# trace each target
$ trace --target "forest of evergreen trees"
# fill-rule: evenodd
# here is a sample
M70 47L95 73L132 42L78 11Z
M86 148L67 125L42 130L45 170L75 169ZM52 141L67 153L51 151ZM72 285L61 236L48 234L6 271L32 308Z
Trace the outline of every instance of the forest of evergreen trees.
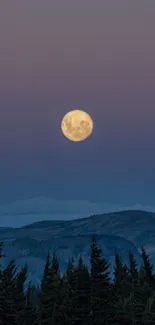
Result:
M17 272L15 261L11 260L5 269L1 267L0 270L0 325L89 325L108 325L155 324L155 279L149 257L145 249L142 246L141 253L142 262L140 268L137 267L134 256L131 252L127 252L129 260L128 266L124 265L119 254L115 253L114 279L111 280L108 261L104 258L102 252L97 245L95 236L93 236L91 241L90 258L90 270L84 265L81 256L76 266L72 257L70 260L65 273L61 277L57 257L54 253L51 259L48 253L45 265L43 277L40 287L36 288L30 283L25 291L24 286L27 276L27 266L25 266ZM1 242L0 247L0 259L4 258L3 251L3 245Z

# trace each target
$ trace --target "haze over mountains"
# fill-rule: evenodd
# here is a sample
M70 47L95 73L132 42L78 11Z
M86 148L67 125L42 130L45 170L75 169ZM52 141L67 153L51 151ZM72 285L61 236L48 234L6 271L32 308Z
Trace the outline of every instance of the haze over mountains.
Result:
M0 206L0 226L19 227L38 221L45 220L69 220L77 218L85 217L89 217L90 215L97 214L113 212L124 210L137 210L154 211L155 213L155 208L151 206L146 206L139 204L124 205L118 204L114 204L103 202L91 202L87 200L57 200L53 198L47 197L35 197L23 200L17 200L11 203L5 204L7 205Z
M152 261L155 265L155 213L136 210L129 210L127 211L123 211L98 215L94 215L89 217L72 220L55 221L53 220L42 221L34 223L18 228L0 228L0 238L4 243L4 249L7 255L4 261L5 265L11 258L15 258L19 267L26 262L29 268L29 273L28 280L32 280L33 283L38 284L41 279L46 256L49 250L52 255L53 251L57 254L60 264L61 271L64 271L69 258L73 255L76 261L81 254L84 261L88 266L89 264L91 234L96 233L98 244L103 250L104 254L109 261L113 263L115 251L119 252L125 262L127 263L129 250L134 252L138 265L140 262L140 256L139 252L142 245L144 245L147 250L151 255Z

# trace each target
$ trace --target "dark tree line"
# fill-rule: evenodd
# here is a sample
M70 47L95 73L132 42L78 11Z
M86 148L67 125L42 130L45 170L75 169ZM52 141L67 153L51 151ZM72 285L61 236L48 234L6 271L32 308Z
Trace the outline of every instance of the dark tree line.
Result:
M40 288L36 288L29 283L27 290L24 290L24 286L27 276L27 267L26 265L17 272L15 261L11 260L5 269L0 268L0 325L134 325L155 325L155 279L149 257L145 249L142 246L141 253L142 262L140 268L137 267L134 255L130 251L128 255L129 261L128 266L123 263L118 253L115 254L114 278L111 280L108 261L103 256L102 252L97 245L95 236L92 237L90 256L90 270L85 266L81 256L79 259L77 265L75 265L73 258L70 259L65 273L61 276L57 257L54 253L51 259L49 253L45 264L43 277ZM0 243L0 261L4 256L2 243Z

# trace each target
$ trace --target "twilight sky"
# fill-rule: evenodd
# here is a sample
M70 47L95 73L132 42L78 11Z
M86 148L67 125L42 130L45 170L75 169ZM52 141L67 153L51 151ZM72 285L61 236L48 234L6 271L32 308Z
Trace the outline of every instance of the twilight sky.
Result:
M39 213L38 203L34 206L34 202L42 202L43 207L48 197L56 208L48 213L54 213L62 203L59 214L74 213L89 213L92 209L82 208L84 200L90 205L95 206L100 202L100 210L104 212L104 202L109 204L107 210L138 204L142 206L155 206L155 43L154 39L155 23L155 0L149 0L64 0L13 0L0 3L0 205L4 205L8 214L12 213L11 206L17 206L18 213L35 213ZM72 143L61 134L60 126L63 115L73 109L82 109L87 111L94 120L94 132L88 139L80 143ZM0 224L6 223L2 213ZM12 204L15 200L25 200L16 202Z

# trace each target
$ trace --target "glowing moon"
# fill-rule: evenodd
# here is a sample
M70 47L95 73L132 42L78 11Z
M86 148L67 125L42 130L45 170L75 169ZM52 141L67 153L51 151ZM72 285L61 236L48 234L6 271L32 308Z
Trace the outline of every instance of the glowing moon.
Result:
M93 128L93 121L90 116L89 114L84 111L80 110L73 110L69 112L63 117L61 124L61 129L65 137L66 137L70 140L76 142L82 141L89 137L91 135Z

